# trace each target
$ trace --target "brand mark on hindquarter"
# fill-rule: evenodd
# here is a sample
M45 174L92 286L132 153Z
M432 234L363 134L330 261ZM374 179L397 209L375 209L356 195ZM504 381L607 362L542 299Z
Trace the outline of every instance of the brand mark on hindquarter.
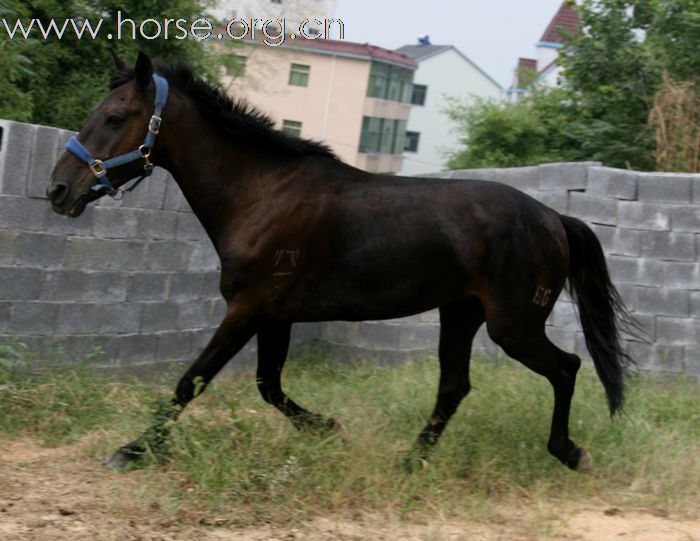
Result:
M551 296L552 290L546 288L542 286L538 286L532 301L535 304L544 307L548 304Z

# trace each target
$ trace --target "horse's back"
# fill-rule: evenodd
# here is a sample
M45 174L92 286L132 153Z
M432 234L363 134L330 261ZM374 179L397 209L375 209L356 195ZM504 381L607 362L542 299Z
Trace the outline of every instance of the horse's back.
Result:
M466 296L485 296L500 281L552 282L552 289L560 288L559 278L567 263L566 238L557 213L516 189L495 182L446 179L425 179L377 175L357 178L333 186L334 196L328 212L329 242L323 255L324 277L316 283L316 293L329 306L337 306L339 311L334 319L378 319L418 313ZM542 269L549 265L551 272Z

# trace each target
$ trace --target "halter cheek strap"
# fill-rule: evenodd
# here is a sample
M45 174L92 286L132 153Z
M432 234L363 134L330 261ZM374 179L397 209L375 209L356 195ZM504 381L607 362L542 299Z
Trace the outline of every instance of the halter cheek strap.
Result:
M93 157L91 153L83 144L78 141L77 136L72 136L65 146L67 150L88 166L99 182L92 186L91 190L96 191L105 190L108 195L115 197L120 192L113 187L107 176L108 170L143 159L145 161L143 173L131 186L124 191L131 192L144 179L152 174L154 166L149 159L162 121L161 114L167 102L169 86L167 80L154 73L152 77L155 84L156 91L154 108L154 112L150 119L148 126L148 132L143 143L138 149L103 161Z

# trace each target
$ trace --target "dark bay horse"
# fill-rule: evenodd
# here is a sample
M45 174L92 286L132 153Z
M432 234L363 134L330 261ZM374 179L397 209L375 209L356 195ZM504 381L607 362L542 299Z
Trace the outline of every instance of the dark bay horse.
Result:
M137 440L119 449L107 464L117 468L139 459L147 449L161 450L169 422L255 334L258 340L257 384L263 399L287 415L295 426L323 433L336 427L335 421L304 409L284 394L280 384L293 322L398 318L439 307L440 320L439 359L441 372L435 409L417 439L416 450L424 457L470 389L469 367L472 339L484 322L492 339L510 356L548 379L554 389L554 407L548 450L571 469L586 470L592 465L588 453L568 437L569 410L581 359L554 346L545 333L545 321L567 280L578 306L588 349L606 391L611 414L623 405L623 378L629 358L621 351L618 331L627 314L611 281L599 241L587 226L575 218L563 216L513 188L494 182L409 178L372 174L342 163L326 146L278 132L267 117L223 95L184 66L156 64L156 76L150 59L141 53L132 69L115 57L117 68L106 97L93 108L86 123L54 169L47 193L54 212L78 217L89 202L115 191L156 164L170 171L209 236L221 260L221 292L227 303L226 315L208 345L182 377L168 410L157 414L152 427Z

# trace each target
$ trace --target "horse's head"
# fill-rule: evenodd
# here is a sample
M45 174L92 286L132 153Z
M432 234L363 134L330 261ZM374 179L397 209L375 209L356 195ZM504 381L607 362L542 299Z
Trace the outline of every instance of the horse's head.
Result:
M152 62L145 54L140 52L133 71L133 77L123 84L115 85L103 100L93 107L88 119L76 137L71 140L53 170L47 192L47 196L54 212L76 218L82 213L88 203L106 194L115 195L118 188L130 180L143 174L149 174L152 167L150 156L160 122L159 113L167 98L167 82L153 74ZM130 71L122 60L113 56L119 74Z

